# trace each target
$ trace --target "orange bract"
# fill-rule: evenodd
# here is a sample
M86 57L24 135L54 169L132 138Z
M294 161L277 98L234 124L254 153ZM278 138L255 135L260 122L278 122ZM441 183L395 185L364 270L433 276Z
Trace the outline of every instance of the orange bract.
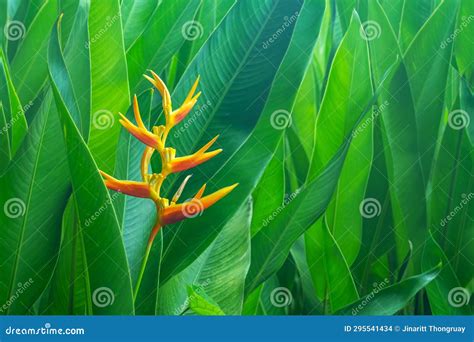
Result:
M212 139L198 151L191 155L176 157L176 149L166 146L166 140L171 129L186 117L197 101L201 93L194 94L200 81L198 77L180 108L173 111L172 107L171 96L165 84L158 75L151 71L152 77L145 76L158 90L162 97L162 104L165 117L165 125L155 126L150 132L142 121L136 95L133 99L133 108L136 125L134 124L122 114L120 122L134 137L146 145L141 161L140 167L142 178L142 182L119 180L101 171L105 184L108 188L134 197L149 198L155 202L157 210L157 222L150 235L150 242L152 242L160 228L166 225L199 215L206 209L230 193L238 184L232 185L221 189L209 195L202 197L206 186L205 183L195 196L189 201L179 204L177 202L190 176L186 177L176 193L171 200L160 195L161 188L164 181L169 174L188 170L207 161L220 153L221 149L208 151L218 138L218 135ZM162 170L158 173L149 173L149 166L151 158L154 152L158 152L162 161Z

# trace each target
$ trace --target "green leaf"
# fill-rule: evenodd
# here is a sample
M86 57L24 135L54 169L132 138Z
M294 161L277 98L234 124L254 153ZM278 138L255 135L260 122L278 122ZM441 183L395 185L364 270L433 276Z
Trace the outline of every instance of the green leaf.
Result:
M198 315L215 316L225 315L225 313L220 309L218 305L214 303L204 294L198 292L204 292L198 290L194 287L188 287L189 305L190 309Z
M6 59L2 50L0 50L0 73L1 71L0 80L1 80L0 85L1 92L0 97L2 102L6 120L5 125L1 125L1 134L6 136L9 138L11 147L11 155L14 156L27 132L27 123L23 112L33 104L30 102L23 107L22 106L19 99L13 84Z
M382 129L391 203L394 223L397 253L397 260L401 263L408 251L407 240L411 240L414 246L414 255L413 260L419 269L419 255L427 233L425 191L425 184L419 159L420 155L417 140L417 128L415 108L412 98L412 88L409 83L405 65L400 64L392 78L388 80L386 88L381 92L379 100L379 109L383 108L379 114L383 125ZM371 56L373 68L374 82L378 84L387 67L398 60L397 49L392 49L397 43L387 18L380 5L375 3L369 9L369 18L378 22L381 28L382 36L370 42ZM375 198L375 202L380 209L382 199Z
M277 214L276 210L280 209L283 204L285 192L284 185L285 178L283 164L284 154L283 143L281 142L274 155L264 172L259 183L254 191L252 195L253 199L253 210L251 230L252 237L268 224L268 221L273 219L274 214Z
M47 63L47 47L50 31L57 16L57 0L47 0L38 11L30 25L27 28L26 34L20 45L11 65L11 72L12 78L20 99L21 103L26 104L34 100L47 79L48 68ZM25 27L23 23L19 28L24 31Z
M368 294L357 301L336 312L335 315L393 315L403 308L414 295L437 277L440 271L441 265L438 266L426 272L409 278L399 283L384 288L380 284Z
M124 35L124 45L127 50L130 46L142 33L150 19L152 19L153 19L153 15L150 17L150 13L153 14L158 6L163 2L160 0L124 0L121 4L121 16Z
M441 261L443 265L437 278L426 287L431 310L434 315L471 315L471 309L469 306L469 295L466 299L466 293L470 294L466 283L466 288L462 288L457 275L463 273L455 271L451 262L446 256L439 245L431 235L424 247L422 261L423 265L423 269L429 269ZM460 298L456 298L459 294Z
M244 297L244 283L250 262L250 220L252 216L251 202L249 201L229 220L216 239L202 255L186 269L166 282L160 290L158 308L160 314L175 315L181 314L186 309L190 299L186 294L183 284L193 285L198 287L211 297L215 302L226 314L233 315L241 314Z
M224 21L196 57L177 87L178 98L183 98L199 71L202 81L203 101L209 100L210 104L192 123L173 145L183 154L195 150L214 135L226 130L218 142L225 150L214 160L195 169L194 174L203 180L193 180L195 188L212 177L212 190L227 185L231 182L239 182L239 186L228 196L206 211L201 217L185 222L181 226L165 232L165 251L161 278L166 279L183 269L193 261L195 255L201 253L217 235L224 222L228 220L251 194L273 154L281 137L282 130L273 129L271 117L277 111L291 111L295 95L307 67L317 34L317 26L314 21L323 10L319 0L308 2L299 15L297 21L276 40L271 47L262 50L260 44L281 25L281 17L300 10L300 3L283 1L263 2L241 2L234 6ZM241 18L250 12L259 14L250 25L245 26L245 32L234 29L241 26ZM275 65L280 65L277 72L268 68L269 59ZM270 94L262 94L259 90L264 89L273 84ZM251 133L252 126L260 115L259 123ZM293 25L295 39L290 41ZM284 59L281 53L288 49ZM237 97L239 101L239 106L234 105Z
M468 82L471 91L474 91L474 63L472 59L472 54L468 53L472 48L472 38L474 35L474 28L471 24L474 19L474 2L467 0L461 0L461 6L456 26L456 29L460 30L454 41L454 53L460 74L464 76ZM451 41L448 41L449 44Z
M28 133L6 172L0 179L0 206L5 210L0 210L0 274L0 302L5 303L18 291L18 284L25 284L32 278L32 285L9 306L6 312L13 314L26 314L43 291L50 277L57 258L60 240L62 214L69 192L69 179L64 161L64 146L57 138L60 134L60 125L56 115L55 107L51 107L51 97L49 93L44 101L29 129Z
M98 164L101 170L111 174L115 164L115 151L120 129L120 125L118 121L118 112L125 112L130 103L129 86L127 72L127 64L123 42L123 35L120 14L119 0L110 1L92 1L88 20L90 41L86 47L90 49L91 73L91 104L92 122L89 145L91 153Z
M83 236L79 223L77 215L77 205L73 195L69 200L64 213L62 227L62 236L58 259L50 285L49 295L46 297L45 312L40 312L41 314L56 315L86 315L92 313L92 297L89 287L89 276L86 264Z
M459 0L445 0L435 11L414 39L405 54L404 59L416 114L417 141L425 183L428 178L432 165L435 148L434 142L438 137L443 109L447 78L452 56L452 46L443 48L442 42L446 41L453 32L456 16L459 6Z
M185 33L189 30L199 33L200 27L193 20L200 2L199 0L176 0L174 1L164 1L153 13L148 24L142 33L127 50L127 55L128 75L130 82L130 90L137 92L142 91L150 86L149 82L144 79L142 75L147 69L151 69L158 73L161 73L173 55L185 41Z
M53 75L55 68L50 70L52 80L51 84L55 96L55 100L62 126L68 165L74 194L77 204L78 216L84 241L84 246L90 283L90 293L92 293L92 314L121 314L130 315L134 313L130 273L119 225L112 200L99 173L96 165L64 101L68 88L58 88L64 84L55 84ZM56 54L50 54L50 58L58 60L60 50L56 49Z
M331 306L331 311L334 312L359 298L358 293L347 262L337 242L327 226L326 222L323 222L322 227L322 231L324 247L325 272L327 276L327 284L329 301Z
M361 37L361 23L356 13L354 13L351 23L338 49L334 58L316 126L316 143L313 152L309 178L314 177L322 166L327 164L330 158L340 146L344 139L372 98L372 89L370 78L369 58L366 40ZM359 251L362 232L362 218L360 214L359 205L364 198L365 191L372 159L372 123L374 114L370 113L359 127L355 131L340 177L338 185L325 216L330 230L338 243L349 265L353 263Z

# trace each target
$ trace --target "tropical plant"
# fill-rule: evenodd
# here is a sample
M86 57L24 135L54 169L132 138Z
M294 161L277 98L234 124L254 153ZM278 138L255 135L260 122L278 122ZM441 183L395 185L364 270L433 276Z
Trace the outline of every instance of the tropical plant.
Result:
M408 314L467 315L472 313L474 206L474 126L471 122L474 111L474 6L472 0L149 0L67 0L19 1L7 0L0 7L0 314L111 315L252 315L319 314L376 315ZM171 101L183 104L174 110Z

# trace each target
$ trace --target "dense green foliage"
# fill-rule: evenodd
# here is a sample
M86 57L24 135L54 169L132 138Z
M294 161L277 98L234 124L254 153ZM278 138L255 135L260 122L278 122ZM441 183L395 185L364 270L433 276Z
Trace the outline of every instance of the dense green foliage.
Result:
M235 0L0 0L0 298L0 314L224 315L347 314L383 315L404 314L471 315L471 294L474 289L474 5L472 0ZM216 146L224 151L207 163L196 167L182 198L190 198L204 182L209 192L237 182L239 186L229 195L198 216L163 228L154 242L136 300L133 295L156 210L153 202L106 190L99 168L123 180L140 180L139 166L144 147L119 125L119 111L132 120L131 98L137 94L143 120L149 129L162 122L161 97L141 75L152 69L168 84L174 104L181 104L199 74L201 96L194 108L168 138L180 155L191 154L219 133ZM163 189L170 198L189 171L167 177ZM159 158L152 160L152 167L160 171Z

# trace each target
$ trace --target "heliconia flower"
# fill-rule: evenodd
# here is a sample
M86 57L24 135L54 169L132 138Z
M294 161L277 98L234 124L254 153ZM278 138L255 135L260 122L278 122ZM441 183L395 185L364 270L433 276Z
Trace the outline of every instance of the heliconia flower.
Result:
M153 190L148 183L144 182L128 181L122 181L115 178L100 170L101 175L105 178L105 184L109 189L132 196L136 197L145 198L156 198L156 195Z
M191 200L180 204L173 204L161 209L159 217L162 226L178 222L188 218L192 218L198 216L205 210L230 193L238 184L237 182L236 184L223 188L209 195L202 197L206 185L205 184Z
M180 108L176 110L172 111L171 97L169 91L164 83L160 77L155 73L151 71L153 78L146 75L144 75L146 79L150 81L159 91L163 99L163 110L165 114L167 120L167 124L171 127L173 127L184 119L196 103L202 92L198 92L195 96L194 94L196 90L199 83L200 77L198 76L186 98Z
M123 114L119 113L121 117L120 123L136 138L146 145L155 149L161 148L161 141L159 136L155 134L150 132L145 126L141 118L139 110L138 103L136 95L135 94L133 101L133 108L135 119L138 125L134 125L128 118L126 118Z
M165 119L165 125L154 126L150 131L143 123L140 113L136 94L133 99L133 109L136 125L122 114L120 122L133 136L146 145L140 162L141 182L124 180L119 180L100 170L107 188L131 196L151 199L156 204L157 218L155 225L151 228L149 238L141 268L133 295L134 299L136 299L154 239L163 227L201 214L205 210L230 193L238 184L225 187L209 195L203 197L206 186L205 183L192 199L183 203L177 204L186 184L191 176L187 176L179 187L174 196L170 199L161 196L161 188L168 175L190 169L203 163L222 152L222 148L208 152L209 148L214 144L218 137L216 136L195 153L177 158L175 148L165 146L168 135L171 129L185 118L196 103L201 93L195 93L199 83L198 76L181 107L173 111L172 107L171 96L165 84L158 75L151 71L153 78L144 75L158 90L162 97L162 102ZM158 152L161 159L161 171L157 173L150 173L150 162L154 152Z
M180 157L175 157L176 150L168 148L167 153L167 158L168 162L166 166L169 170L169 171L174 173L187 170L203 163L212 158L218 154L222 152L222 149L218 149L210 152L206 152L214 143L217 140L218 136L216 136L199 150L191 155Z

